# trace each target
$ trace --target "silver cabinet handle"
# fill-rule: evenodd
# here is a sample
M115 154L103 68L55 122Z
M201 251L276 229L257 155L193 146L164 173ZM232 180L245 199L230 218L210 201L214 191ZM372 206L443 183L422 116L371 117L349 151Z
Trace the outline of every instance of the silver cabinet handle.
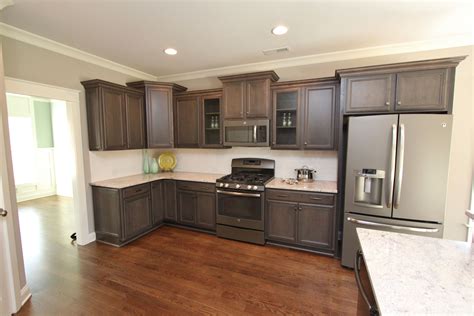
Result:
M415 232L426 233L435 233L439 231L439 229L437 228L414 227L410 226L402 226L385 224L362 220L359 220L352 217L347 217L347 221L357 224L371 226L388 228L396 230L403 230Z
M397 105L401 105L402 102L401 101L397 101Z
M0 208L0 216L5 217L8 215L8 211Z
M392 128L392 140L391 155L390 166L389 177L390 175L389 181L389 185L387 189L388 196L387 199L387 208L391 208L392 206L393 195L394 183L395 173L396 153L397 131L397 125L393 123Z
M385 101L385 105L388 105L386 106L390 105L390 103L388 100L386 103Z
M399 207L401 195L402 183L403 172L404 162L405 138L405 125L401 123L399 127L400 131L400 139L399 143L398 160L398 165L397 170L398 172L397 177L397 181L395 189L395 191L394 208L396 209Z
M253 128L253 142L256 143L257 143L257 125L254 125Z
M362 257L362 251L358 250L354 259L354 270L357 286L362 297L365 302L369 308L370 315L378 315L378 311L377 307L371 304L363 287L360 277L360 265Z
M260 198L261 196L261 194L255 193L250 193L238 192L224 191L220 190L216 190L217 193L221 194L237 196L253 197L257 197Z

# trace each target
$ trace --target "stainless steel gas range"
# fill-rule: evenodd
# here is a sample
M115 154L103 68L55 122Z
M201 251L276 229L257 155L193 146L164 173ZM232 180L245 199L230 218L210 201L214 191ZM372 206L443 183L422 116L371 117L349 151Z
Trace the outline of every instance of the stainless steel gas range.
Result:
M273 179L275 168L275 160L251 158L239 158L232 160L232 173L216 180L217 194L217 236L232 239L264 245L265 244L264 229L264 198L265 184Z

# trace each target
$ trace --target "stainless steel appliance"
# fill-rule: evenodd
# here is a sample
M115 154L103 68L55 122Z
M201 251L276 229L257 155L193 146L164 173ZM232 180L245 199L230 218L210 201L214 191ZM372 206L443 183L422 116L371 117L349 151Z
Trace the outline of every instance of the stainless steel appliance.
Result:
M221 237L254 243L263 245L265 243L264 232L264 196L265 184L269 182L274 176L275 164L274 160L250 158L232 159L232 173L216 180L217 194L217 235Z
M258 147L269 147L269 120L226 120L224 123L224 146L235 146Z
M360 248L356 233L356 227L360 226L377 229L436 237L442 237L445 211L447 182L452 123L452 115L423 114L389 115L354 117L349 118L346 166L342 265L353 268L356 251Z
M307 182L313 182L315 178L316 171L315 169L311 169L307 166L303 166L302 168L295 169L296 173L296 178L298 181Z

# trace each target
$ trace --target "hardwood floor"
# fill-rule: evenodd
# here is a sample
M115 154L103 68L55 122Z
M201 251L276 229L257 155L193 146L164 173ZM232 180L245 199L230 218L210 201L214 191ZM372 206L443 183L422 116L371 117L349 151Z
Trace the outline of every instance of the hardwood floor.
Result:
M18 315L69 315L132 314L137 315L178 314L279 315L296 314L309 315L314 314L347 315L356 314L357 289L352 271L341 268L339 261L328 257L272 246L259 246L222 239L206 234L173 227L163 227L122 248L118 248L98 243L93 243L82 247L70 242L69 236L72 232L72 200L63 198L53 197L20 203L20 222L28 282L33 296L20 311Z

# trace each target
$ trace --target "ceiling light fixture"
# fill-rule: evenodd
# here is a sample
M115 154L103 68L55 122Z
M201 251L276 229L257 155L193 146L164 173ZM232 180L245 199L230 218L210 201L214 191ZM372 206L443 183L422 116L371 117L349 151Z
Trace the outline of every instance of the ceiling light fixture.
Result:
M287 33L288 29L286 26L282 25L279 25L275 27L271 30L272 34L277 35L282 35Z
M170 55L175 55L177 54L177 50L173 48L166 48L164 51L165 54Z

